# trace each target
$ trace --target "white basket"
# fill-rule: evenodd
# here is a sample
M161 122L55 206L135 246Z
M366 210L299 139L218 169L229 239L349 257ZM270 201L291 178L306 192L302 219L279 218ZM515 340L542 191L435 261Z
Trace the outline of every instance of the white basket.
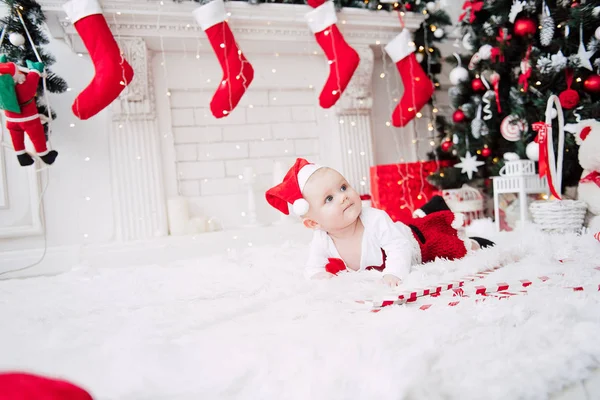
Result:
M474 220L484 218L484 204L483 197L480 191L465 184L459 189L450 189L442 191L442 195L446 203L452 212L464 214L465 219L465 225L469 225Z
M499 176L514 176L531 175L535 175L535 162L530 160L517 160L513 161L506 161L504 165L499 172Z
M586 202L575 200L554 200L552 201L538 201L532 202L529 208L534 222L544 231L548 232L557 233L572 232L579 233L582 229L587 209Z

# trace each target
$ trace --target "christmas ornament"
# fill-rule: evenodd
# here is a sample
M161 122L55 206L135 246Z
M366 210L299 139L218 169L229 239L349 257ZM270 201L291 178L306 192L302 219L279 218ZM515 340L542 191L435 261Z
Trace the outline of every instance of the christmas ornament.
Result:
M593 50L587 51L585 47L583 33L583 28L581 23L580 25L580 42L578 52L577 54L579 58L581 67L585 68L591 71L593 70L592 65L590 59L596 51Z
M414 46L410 46L411 38L409 29L405 29L385 46L385 50L396 65L404 86L404 91L403 96L394 110L392 114L392 124L396 127L402 127L409 123L427 103L433 94L434 90L434 85L416 59L414 52Z
M478 0L470 1L468 0L464 2L462 9L465 11L459 16L458 20L461 22L468 16L468 21L471 25L475 21L476 17L476 13L482 10L484 4L483 0Z
M454 144L458 144L460 143L460 139L458 135L457 134L453 134L453 136L452 140Z
M529 18L519 18L514 25L514 33L518 36L525 37L523 36L531 35L535 34L537 30L537 23Z
M517 115L511 114L504 118L502 122L501 121L500 131L504 139L513 142L519 141L524 133L528 130L526 122L520 119Z
M510 23L515 23L515 20L519 13L521 13L524 9L526 5L525 1L514 0L509 13L509 19Z
M533 161L538 161L539 159L539 145L536 137L536 140L529 143L526 147L526 154L528 158L529 159Z
M102 13L102 8L97 0L70 0L62 6L86 47L94 64L95 74L91 82L76 98L72 106L73 113L80 119L85 120L92 117L112 103L132 80L134 75L133 69L123 56Z
M498 113L502 113L501 106L499 91L499 89L500 75L496 72L494 72L490 77L490 81L494 88L494 91L496 102Z
M455 168L461 168L461 173L466 173L470 181L472 179L473 173L477 173L477 168L485 164L485 162L477 160L476 156L472 156L468 150L465 157L460 157L461 162L454 165Z
M484 147L481 151L481 155L486 158L490 156L491 154L492 153L490 148L486 147Z
M482 104L479 104L477 114L475 118L471 122L471 134L476 140L481 136L486 136L489 132L487 126L482 118Z
M527 92L529 87L529 83L528 81L531 75L532 70L531 65L529 61L530 54L532 50L532 45L529 46L524 59L520 64L521 72L518 79L518 84L522 87L524 92Z
M544 0L544 3L542 9L543 13L542 14L541 23L540 38L540 42L542 46L548 46L551 42L554 35L555 25L554 21L550 14L550 11Z
M440 39L444 37L445 36L445 32L443 28L439 27L433 32L434 37Z
M575 90L571 89L573 78L573 70L569 68L565 70L566 77L567 89L560 93L558 97L560 101L562 108L567 109L571 109L576 107L580 100L578 92Z
M319 102L321 107L326 109L332 107L339 99L346 88L358 66L359 62L359 55L353 48L348 45L336 24L337 20L335 8L333 1L318 0L309 0L308 4L315 9L309 12L305 16L310 29L313 33L317 42L323 51L328 60L329 68L329 75L319 96Z
M479 56L480 54L481 59L485 60L489 60L491 56L492 46L488 44L481 46L479 50L478 51Z
M16 64L7 61L6 56L0 55L0 62L0 108L4 109L7 122L6 127L11 136L13 147L17 155L18 162L22 166L32 165L34 161L30 154L26 152L25 143L25 132L31 141L38 156L47 164L53 164L58 154L55 150L48 150L46 142L46 137L37 108L35 99L39 81L41 76L44 72L44 64L36 62L26 61L28 72L24 73L20 71Z
M474 47L472 44L472 37L471 33L467 33L463 36L462 40L462 44L465 49L469 51L471 51L475 48Z
M441 148L444 152L448 152L452 148L453 144L451 140L450 139L446 139L445 141L441 143Z
M433 1L429 1L431 2L427 2L426 7L429 12L432 12L436 10L436 3Z
M466 117L464 112L462 110L458 109L453 114L453 122L457 123L461 123L465 121Z
M598 40L600 40L600 27L598 27L595 32L595 38Z
M469 80L469 75L468 70L463 67L462 68L460 56L455 52L454 55L457 60L457 67L456 67L450 71L449 78L450 82L455 86L459 85L461 82L465 82Z
M418 52L415 56L418 63L422 63L424 59L424 55L425 54Z
M583 87L584 85L584 90L590 93L596 93L594 94L600 93L600 75L590 75L584 82Z
M480 92L485 91L486 88L485 87L482 80L480 78L476 78L471 82L471 86L474 92Z
M18 47L23 45L25 43L25 39L24 36L17 32L12 32L9 36L9 40L11 44Z

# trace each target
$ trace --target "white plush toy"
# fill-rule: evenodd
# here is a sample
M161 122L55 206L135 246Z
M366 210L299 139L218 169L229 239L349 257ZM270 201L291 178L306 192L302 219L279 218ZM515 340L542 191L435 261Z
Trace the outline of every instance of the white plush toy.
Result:
M578 198L586 203L588 208L588 221L587 225L592 233L600 232L600 121L592 119L583 120L576 124L570 124L565 126L565 130L574 134L577 142L580 147L578 156L580 164L584 170L581 177L578 188Z

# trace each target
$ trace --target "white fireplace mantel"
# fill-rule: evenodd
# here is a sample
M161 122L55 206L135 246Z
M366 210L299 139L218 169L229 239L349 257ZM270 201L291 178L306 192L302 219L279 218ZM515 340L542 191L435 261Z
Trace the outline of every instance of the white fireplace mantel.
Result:
M165 48L171 51L194 48L195 39L203 35L200 28L195 22L191 13L199 4L191 1L183 2L175 2L171 0L155 1L142 1L100 0L104 14L115 36L144 38L149 49L158 51ZM311 8L306 5L276 4L264 4L254 5L244 2L226 2L226 10L231 13L229 22L238 42L243 42L243 47L247 52L259 49L252 49L252 44L259 46L266 41L281 41L288 42L282 51L291 53L305 51L307 43L314 43L314 39L307 26L304 16ZM344 8L338 15L338 24L348 42L353 45L374 45L385 44L401 31L397 13L349 8ZM77 52L86 52L73 26L66 16L62 8L64 1L48 0L40 0L42 8L46 16L51 33L55 38L65 38ZM408 14L404 16L406 28L415 31L422 21L422 16Z

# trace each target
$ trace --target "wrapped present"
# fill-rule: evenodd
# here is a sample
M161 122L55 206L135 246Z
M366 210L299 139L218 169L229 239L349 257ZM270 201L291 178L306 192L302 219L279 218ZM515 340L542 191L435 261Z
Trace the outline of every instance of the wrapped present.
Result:
M386 211L394 221L406 222L412 217L412 213L430 200L432 196L441 194L440 190L427 181L427 177L441 168L450 166L452 162L444 160L439 162L431 161L382 165L372 166L370 170L371 194L373 207Z

